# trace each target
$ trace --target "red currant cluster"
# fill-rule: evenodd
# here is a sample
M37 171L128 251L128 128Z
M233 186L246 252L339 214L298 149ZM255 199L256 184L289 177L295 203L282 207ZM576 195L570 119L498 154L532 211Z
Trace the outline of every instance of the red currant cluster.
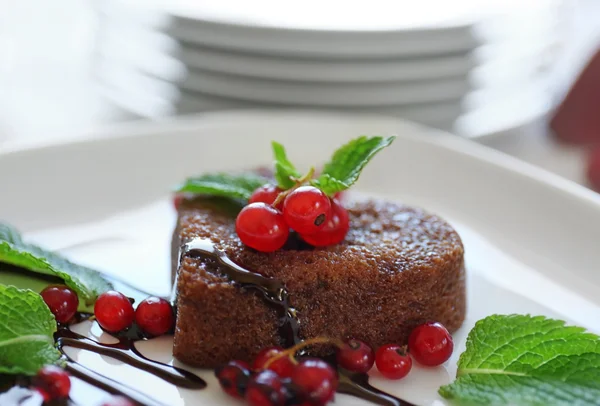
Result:
M54 402L68 399L71 388L71 382L69 374L64 370L57 366L51 365L47 365L39 370L33 381L33 389L38 392L43 399L44 403L49 403L54 404ZM114 396L101 404L101 406L135 406L130 400L121 396Z
M99 296L94 307L94 313L97 321L104 330L115 333L128 329L135 323L147 336L158 336L168 333L174 326L174 314L171 304L162 298L154 297L148 297L141 302L135 310L130 300L120 292L108 291ZM76 314L79 304L78 296L74 291L63 285L52 285L45 288L40 294L57 321L64 324L70 322ZM69 394L71 385L69 376L66 371L56 366L49 365L40 370L34 382L34 387L43 397L45 402L67 398ZM101 406L134 406L128 399L121 397L114 397Z
M154 337L168 333L174 325L174 314L171 304L164 299L152 296L142 300L135 311L130 300L120 292L108 291L99 296L94 307L94 314L101 327L108 332L116 333L130 328L134 321L146 335ZM58 285L52 285L44 289L40 294L59 323L68 323L76 314L79 303L77 294L66 286Z
M446 328L439 323L426 323L415 328L410 334L407 353L406 347L393 344L381 346L376 352L364 342L356 339L351 339L344 343L333 339L317 338L307 340L287 350L277 347L268 348L259 353L251 366L244 361L234 360L219 368L214 372L222 388L227 394L239 399L245 399L250 406L285 406L289 405L308 406L322 406L332 400L338 384L338 375L334 368L321 359L308 358L297 361L294 356L298 350L307 346L317 344L336 344L336 359L339 366L351 372L366 373L375 365L381 374L388 379L401 379L409 373L412 367L412 357L421 364L427 366L439 366L451 357L453 349L453 340Z
M241 241L248 246L262 252L272 252L278 250L286 243L291 229L297 232L303 240L314 246L326 246L340 243L345 237L349 228L349 215L338 199L329 197L315 186L301 186L285 191L273 185L267 184L254 191L249 200L249 204L242 209L236 220L236 231Z

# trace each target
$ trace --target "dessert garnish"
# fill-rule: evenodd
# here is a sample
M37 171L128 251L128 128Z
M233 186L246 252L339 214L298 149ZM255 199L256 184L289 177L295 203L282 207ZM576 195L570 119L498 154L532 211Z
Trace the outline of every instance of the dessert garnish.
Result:
M25 242L17 230L7 224L0 224L0 263L9 264L23 270L59 278L70 288L78 294L81 307L81 310L90 310L98 296L102 293L112 288L111 283L94 270L74 263L57 254L32 244Z
M251 369L245 361L233 360L215 370L215 374L225 392L234 397L245 400L252 406L284 406L291 396L295 403L320 406L332 401L339 384L339 374L362 374L366 377L374 364L382 375L388 379L396 380L404 378L412 369L412 359L405 345L390 344L379 347L376 352L367 344L355 338L345 341L323 337L315 337L303 341L287 349L276 347L267 348L260 352L254 361ZM452 339L447 330L439 323L426 323L415 328L408 349L415 352L420 363L426 366L437 366L443 364L451 356L453 345ZM335 347L335 363L339 368L338 372L327 362L321 359L297 357L307 346L326 345Z
M283 247L287 241L292 228L307 243L317 247L337 244L344 240L349 228L349 217L341 202L335 196L351 187L358 179L363 168L378 152L392 143L395 137L370 137L362 136L351 141L334 152L330 161L324 165L322 172L316 178L314 166L302 175L288 158L284 146L276 142L272 142L275 184L253 174L244 174L237 176L225 174L209 174L189 179L178 189L179 193L210 195L241 199L249 203L240 211L236 220L236 231L241 241L248 246L262 252L273 252Z
M546 318L542 316L516 315L493 315L477 322L468 335L466 347L458 362L457 377L454 382L440 388L440 395L458 404L498 405L598 405L600 397L600 337L580 327L566 326L564 321Z

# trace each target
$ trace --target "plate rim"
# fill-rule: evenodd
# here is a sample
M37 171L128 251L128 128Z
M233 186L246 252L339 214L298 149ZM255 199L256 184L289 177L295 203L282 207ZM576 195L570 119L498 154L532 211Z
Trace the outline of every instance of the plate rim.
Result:
M72 146L86 146L98 143L113 142L121 138L142 138L154 133L172 133L194 129L204 126L216 125L221 122L240 122L244 120L259 122L269 119L281 120L302 118L306 119L315 118L335 121L367 119L378 120L399 126L412 127L420 132L430 132L432 137L412 134L402 134L403 137L427 144L440 146L479 161L507 170L516 175L525 177L577 198L600 209L600 194L593 191L571 180L492 148L441 130L399 118L375 114L332 113L322 111L300 110L266 110L262 111L248 110L237 110L202 113L177 117L170 117L160 121L137 120L105 126L87 131L66 133L62 136L50 139L6 142L0 146L0 159L8 155L21 154L62 148Z

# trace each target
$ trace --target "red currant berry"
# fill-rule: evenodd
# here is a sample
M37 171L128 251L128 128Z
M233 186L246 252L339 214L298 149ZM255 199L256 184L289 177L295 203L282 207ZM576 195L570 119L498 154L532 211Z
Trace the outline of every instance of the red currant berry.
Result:
M173 205L176 210L178 210L185 199L185 196L182 194L176 194L173 198Z
M270 184L267 184L260 187L254 191L249 199L249 203L262 202L267 204L272 205L278 196L283 190L274 185Z
M65 286L58 285L56 286L47 286L40 294L52 313L53 313L58 323L67 323L76 313L79 303L77 294L72 290Z
M235 398L243 399L245 395L248 382L251 375L248 364L243 361L234 361L229 362L215 371L215 374L224 392Z
M322 191L312 186L301 186L290 193L284 201L283 209L283 213L286 223L297 232L301 234L314 234L320 231L330 216L331 205L330 200Z
M336 200L333 199L330 217L320 231L314 234L307 235L302 234L302 238L308 243L317 247L337 244L343 241L349 229L349 218L347 210Z
M285 221L283 216L280 211L265 203L250 203L242 209L238 215L236 221L236 231L241 241L248 246L262 252L272 252L281 248L287 240L289 235L289 228Z
M409 337L408 345L410 353L416 361L425 366L436 366L440 365L449 359L453 351L453 341L451 336L447 329L441 323L425 323L415 328L411 333Z
M100 295L95 303L94 310L95 317L102 328L109 332L118 332L127 329L132 325L134 318L134 310L132 305L128 298L121 293L114 291L109 291Z
M393 344L381 346L377 351L375 357L375 362L380 373L387 378L396 380L405 377L410 371L412 367L412 360L406 352L405 347Z
M136 406L133 402L126 398L122 396L113 396L113 397L101 405L104 406Z
M299 390L303 394L305 399L312 405L324 405L328 402L333 399L336 390L338 385L338 379L336 371L330 365L324 361L319 359L303 359L296 367L292 375L292 382Z
M263 370L251 378L248 384L246 392L245 399L251 406L283 406L285 402L286 398L284 387L281 378L274 372L270 370Z
M170 303L164 299L156 297L148 297L139 304L135 312L135 320L139 327L146 333L153 336L159 336L165 334L170 331L174 323L174 319L173 310Z
M350 371L362 373L368 372L374 364L375 358L373 349L363 342L355 339L350 339L342 347L337 350L336 358L339 365L344 368Z
M54 365L47 365L38 371L37 375L34 381L34 385L40 389L40 391L46 400L47 396L51 400L68 398L71 387L71 383L70 378L66 371Z
M290 378L295 367L295 366L291 359L287 356L281 356L269 364L267 369L274 371L282 378ZM284 351L284 349L277 347L271 347L263 350L258 354L253 364L253 370L258 371L264 369L266 364L270 359Z

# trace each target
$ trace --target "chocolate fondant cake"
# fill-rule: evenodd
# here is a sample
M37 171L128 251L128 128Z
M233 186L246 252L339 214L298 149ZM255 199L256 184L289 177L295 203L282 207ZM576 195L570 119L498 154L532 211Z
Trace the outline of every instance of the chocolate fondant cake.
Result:
M281 281L287 290L291 304L298 312L300 339L320 336L343 339L354 338L364 341L374 348L389 342L405 343L412 328L426 321L439 321L452 332L461 326L465 315L465 270L461 238L447 222L420 209L379 200L346 203L352 225L343 243L323 248L313 248L300 241L288 243L284 249L269 253L258 252L241 244L235 230L236 206L231 201L202 197L182 203L173 241L173 272L176 277L177 305L177 321L174 340L174 356L184 363L200 367L213 367L232 359L251 361L265 346L286 345L279 329L280 318L276 310L256 292L243 288L228 278L214 258L179 257L179 247L195 239L209 240L235 263L251 271Z

